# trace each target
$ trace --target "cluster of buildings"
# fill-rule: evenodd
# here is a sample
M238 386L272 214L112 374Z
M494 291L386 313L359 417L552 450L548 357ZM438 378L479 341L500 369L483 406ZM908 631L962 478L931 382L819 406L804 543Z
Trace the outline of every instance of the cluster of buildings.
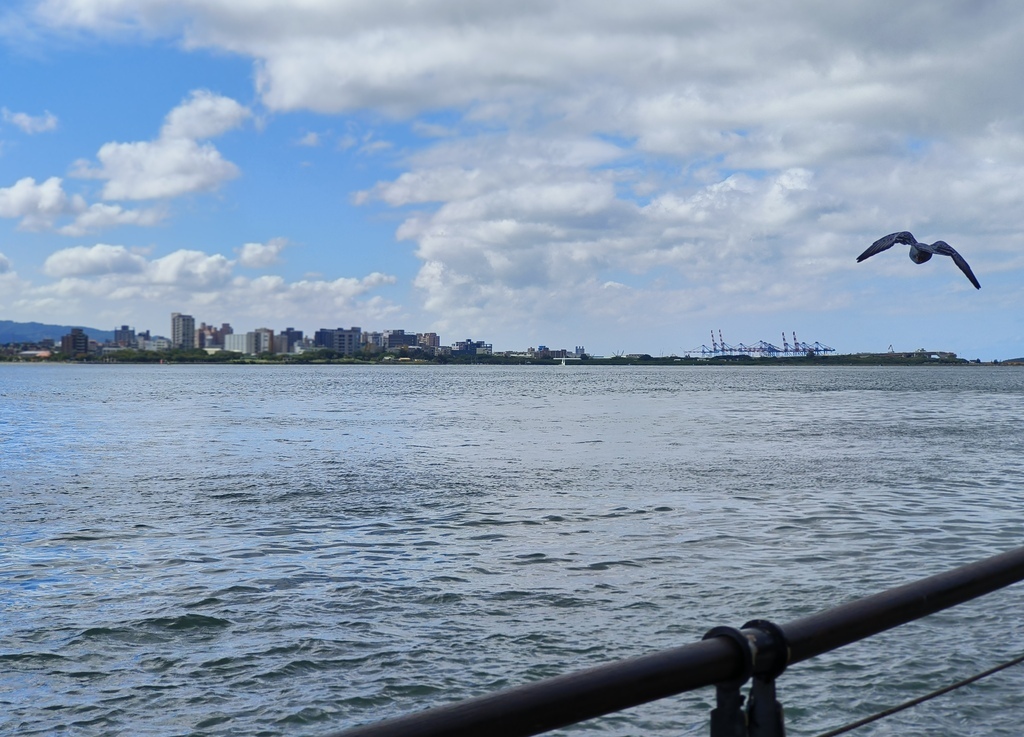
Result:
M358 327L326 329L318 329L313 336L306 336L303 331L290 327L277 331L264 327L244 333L235 333L229 323L223 323L219 328L201 323L197 329L192 315L172 313L170 349L203 349L211 352L221 350L249 355L274 354L299 354L312 350L330 350L339 355L371 354L391 351L420 352L431 356L460 352L476 354L490 354L492 349L491 345L478 341L466 341L451 347L442 347L437 333L411 333L398 329L379 332L365 331Z
M118 351L130 349L147 351L186 350L200 349L212 353L224 351L253 356L265 354L301 354L308 351L329 350L340 356L370 355L390 353L413 357L464 356L493 355L492 344L468 339L443 346L437 333L418 333L397 329L379 331L363 331L360 327L340 328L320 328L311 337L292 327L277 331L266 327L243 333L236 333L228 322L217 327L202 323L197 327L193 316L176 312L171 315L170 337L151 335L150 331L138 332L126 325L115 328L113 341L102 344L91 341L82 329L75 328L61 339L60 352L68 357L86 354L114 354ZM572 352L539 346L522 353L507 353L502 355L530 357L570 358L583 355L584 349L580 345Z

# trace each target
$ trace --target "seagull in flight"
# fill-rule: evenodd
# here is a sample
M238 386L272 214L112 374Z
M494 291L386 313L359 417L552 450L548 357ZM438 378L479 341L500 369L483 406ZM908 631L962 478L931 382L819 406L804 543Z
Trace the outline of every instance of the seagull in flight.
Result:
M940 240L930 244L918 242L910 232L904 231L884 236L876 241L857 258L858 263L897 244L910 245L909 258L917 264L921 264L929 260L935 254L949 256L975 287L980 290L980 284L964 258L951 246L945 242Z

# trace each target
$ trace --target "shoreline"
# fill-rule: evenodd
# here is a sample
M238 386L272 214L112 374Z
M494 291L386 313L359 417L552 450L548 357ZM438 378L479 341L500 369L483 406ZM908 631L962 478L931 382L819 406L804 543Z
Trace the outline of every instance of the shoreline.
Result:
M118 358L108 357L73 360L57 358L38 359L12 357L6 360L0 358L0 364L76 365L217 365L307 366L314 365L361 366L419 366L512 365L569 368L576 366L721 366L745 367L792 366L807 367L868 366L1022 366L1024 362L1013 359L1006 361L983 361L958 358L949 354L939 356L934 351L921 354L851 354L820 356L755 357L743 355L704 357L665 356L661 357L643 356L577 359L563 363L561 358L531 358L496 356L482 356L452 359L398 358L391 359L321 358L303 360L292 357L270 358L247 357L219 358L198 356Z

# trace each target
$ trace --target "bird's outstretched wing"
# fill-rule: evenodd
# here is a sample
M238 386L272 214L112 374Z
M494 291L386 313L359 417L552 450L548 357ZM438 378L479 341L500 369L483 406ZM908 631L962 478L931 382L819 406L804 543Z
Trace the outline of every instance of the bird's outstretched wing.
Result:
M954 262L967 277L976 288L980 290L980 284L964 258L951 246L943 241L938 241L931 245L935 252L939 254L950 256Z
M860 255L856 259L858 263L880 252L888 249L897 243L907 245L912 245L918 243L910 232L902 231L903 232L892 233L877 240Z

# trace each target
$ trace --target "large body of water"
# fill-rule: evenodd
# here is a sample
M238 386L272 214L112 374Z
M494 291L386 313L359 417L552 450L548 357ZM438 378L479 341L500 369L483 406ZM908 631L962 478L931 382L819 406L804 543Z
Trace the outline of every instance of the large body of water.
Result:
M0 365L0 735L317 735L589 666L696 641L709 628L765 617L781 623L1024 544L1024 371L1008 367L780 368L723 367L129 366ZM1022 650L1024 585L1019 585L793 667L778 681L790 735L813 735L1003 662ZM856 733L862 735L1017 735L1024 720L1024 667L1017 667ZM706 734L712 688L571 728L561 733L615 735Z

